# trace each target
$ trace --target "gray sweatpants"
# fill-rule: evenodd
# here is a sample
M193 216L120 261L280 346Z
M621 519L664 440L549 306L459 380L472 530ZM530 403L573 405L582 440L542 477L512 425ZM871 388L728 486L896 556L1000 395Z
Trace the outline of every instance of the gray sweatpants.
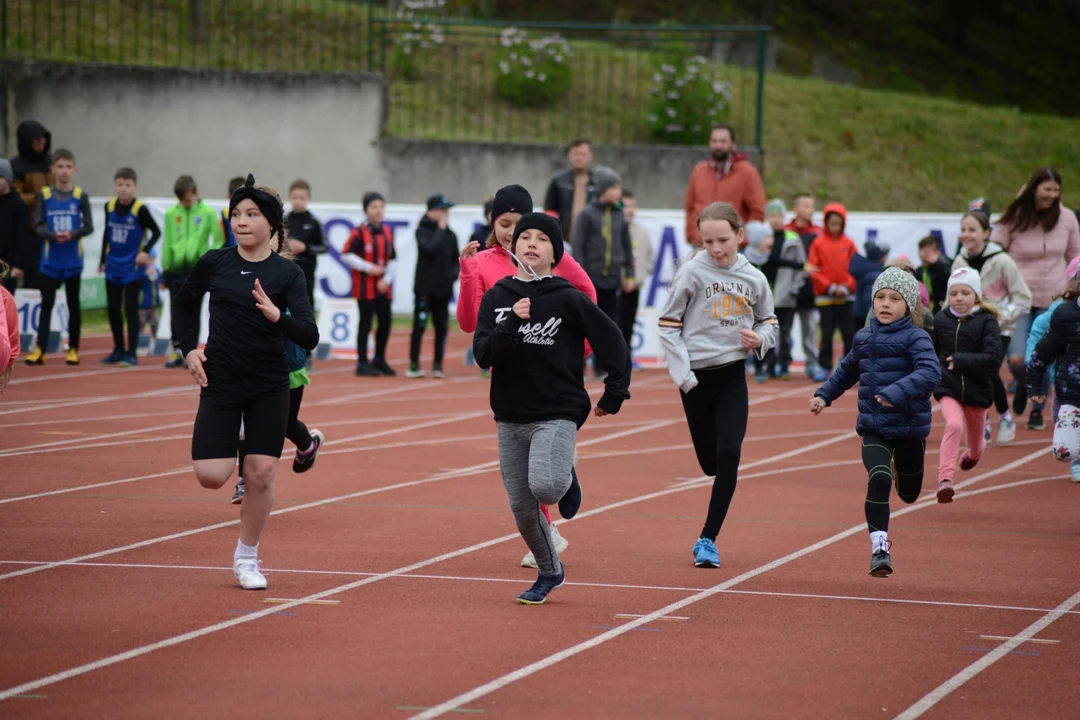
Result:
M536 559L540 572L545 575L557 575L561 569L559 558L551 538L549 525L540 509L540 504L556 505L570 487L577 429L575 423L567 420L551 420L526 424L498 422L498 436L500 467L510 506L520 533Z
M807 373L809 375L809 368L817 363L818 347L817 335L818 317L818 312L816 308L799 308L797 312L803 351L806 359Z

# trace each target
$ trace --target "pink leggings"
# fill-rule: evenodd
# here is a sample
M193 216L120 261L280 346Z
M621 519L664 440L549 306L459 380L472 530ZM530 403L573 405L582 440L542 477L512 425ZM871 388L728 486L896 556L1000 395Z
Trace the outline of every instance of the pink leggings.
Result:
M985 449L984 427L988 409L962 405L952 397L942 397L939 402L942 414L946 422L946 426L942 439L939 454L939 467L938 480L953 480L959 450L960 439L966 427L967 452L972 459L978 460Z

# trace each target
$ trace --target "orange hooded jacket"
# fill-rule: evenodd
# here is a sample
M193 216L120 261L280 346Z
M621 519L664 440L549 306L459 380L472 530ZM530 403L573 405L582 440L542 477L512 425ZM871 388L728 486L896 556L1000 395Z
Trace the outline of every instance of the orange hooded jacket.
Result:
M858 252L853 240L841 232L839 236L832 236L827 229L827 218L830 213L838 213L846 226L846 209L841 203L829 203L824 209L825 223L826 229L814 240L810 247L808 260L809 264L817 267L818 271L811 275L817 305L829 305L853 301L856 288L856 283L849 271L851 257ZM829 290L835 286L840 286L848 290L847 297L835 297Z

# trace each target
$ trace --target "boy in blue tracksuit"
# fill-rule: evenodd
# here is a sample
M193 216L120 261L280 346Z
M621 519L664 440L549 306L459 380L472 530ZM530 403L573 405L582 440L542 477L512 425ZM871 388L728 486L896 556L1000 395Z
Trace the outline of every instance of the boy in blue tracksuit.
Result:
M42 300L37 347L26 359L28 365L44 365L51 327L51 317L57 293L61 286L65 287L69 316L69 348L66 359L68 365L78 365L81 324L80 290L83 267L82 238L93 233L93 222L89 198L80 187L74 186L74 177L77 169L73 153L66 149L58 149L53 154L52 169L56 184L42 189L38 195L35 210L34 229L42 241L40 272L40 283Z
M816 416L858 382L858 417L856 431L862 438L862 459L869 476L865 510L872 545L871 576L886 577L892 573L888 528L890 519L889 496L894 484L900 499L909 504L915 502L921 492L924 469L925 443L931 428L931 393L941 382L941 367L930 336L922 329L918 283L913 276L899 268L891 267L880 273L872 288L873 317L868 325L855 334L852 349L810 401L810 411Z
M114 178L116 196L106 204L105 226L99 272L105 274L108 315L114 342L114 351L100 361L104 364L118 364L123 367L136 366L140 325L138 321L141 285L145 274L143 267L151 262L149 253L161 235L160 229L152 217L148 207L135 198L137 179L134 169L125 167L118 170ZM127 346L124 339L124 315L128 322Z

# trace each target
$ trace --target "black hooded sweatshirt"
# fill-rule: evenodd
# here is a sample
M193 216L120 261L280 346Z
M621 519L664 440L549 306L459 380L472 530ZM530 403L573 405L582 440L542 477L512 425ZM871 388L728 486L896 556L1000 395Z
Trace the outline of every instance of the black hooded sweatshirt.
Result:
M588 340L606 373L605 392L596 405L613 415L630 396L631 363L629 351L618 327L600 308L563 278L549 276L537 281L526 281L513 277L504 278L483 295L473 341L474 353L479 366L492 369L490 403L497 422L528 423L559 419L574 421L579 428L585 423L591 409L591 400L583 381L584 342ZM520 319L511 307L525 296L531 299L529 320Z
M6 195L0 195L0 259L12 267L24 270L29 266L36 267L34 254L39 252L39 243L31 228L30 209L13 187Z
M15 182L14 187L28 207L32 219L35 215L38 195L42 188L52 184L54 180L51 169L52 161L51 150L51 133L40 123L34 120L26 120L17 127L17 143L19 154L11 162ZM34 247L30 248L24 260L23 269L27 269L34 273L39 264L40 244L35 234L32 239ZM33 140L43 136L46 140L45 150L35 153L32 147Z

